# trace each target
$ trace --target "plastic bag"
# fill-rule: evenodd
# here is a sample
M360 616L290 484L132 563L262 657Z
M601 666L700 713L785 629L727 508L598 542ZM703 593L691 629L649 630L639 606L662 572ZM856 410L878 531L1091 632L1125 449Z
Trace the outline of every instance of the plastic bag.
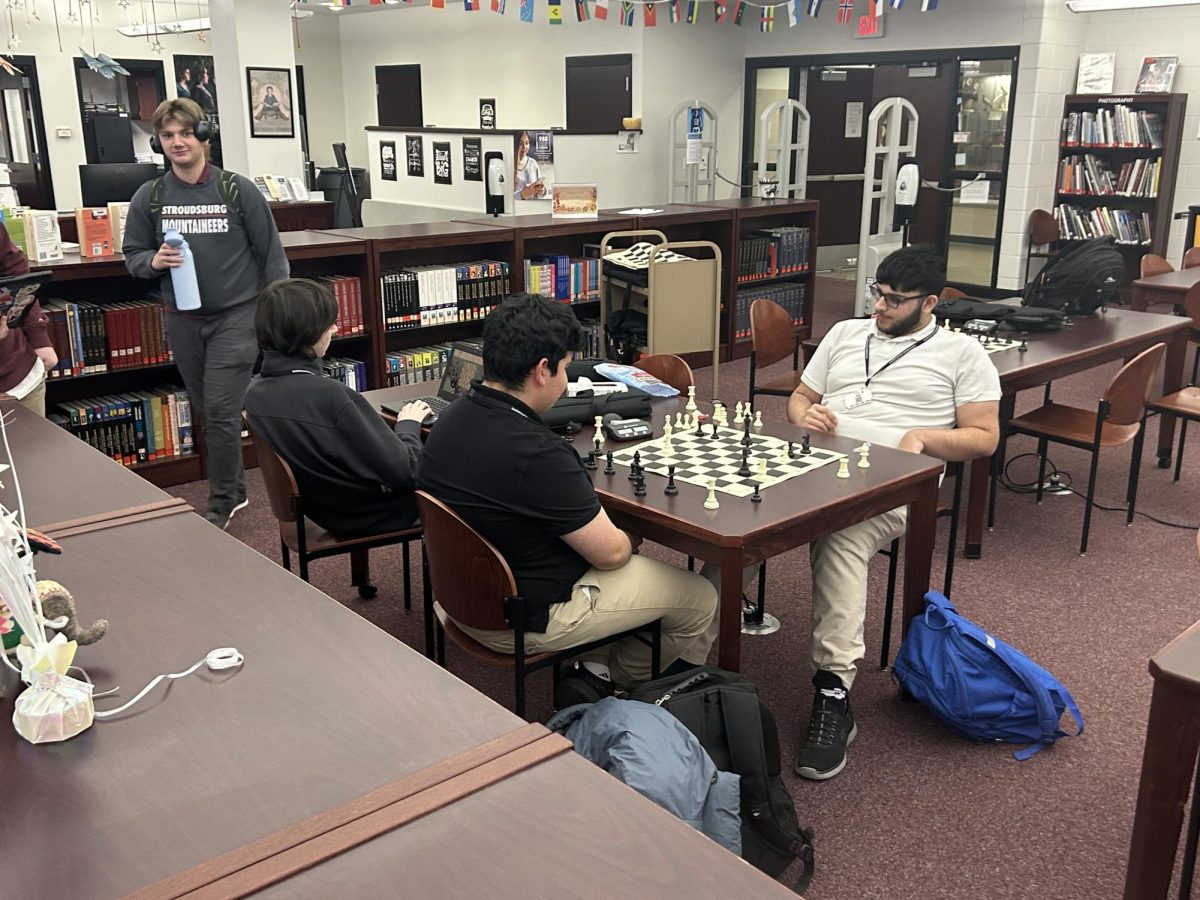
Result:
M16 699L13 720L17 733L33 744L67 740L90 727L93 723L94 713L91 684L53 671L35 673L29 687Z

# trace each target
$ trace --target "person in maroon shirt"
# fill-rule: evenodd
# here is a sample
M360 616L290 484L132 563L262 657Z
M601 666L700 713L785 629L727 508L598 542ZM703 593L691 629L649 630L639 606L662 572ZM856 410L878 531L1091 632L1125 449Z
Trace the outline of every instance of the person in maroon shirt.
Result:
M58 359L47 332L47 320L39 301L35 300L27 309L19 327L10 328L6 319L0 318L0 391L18 399L25 406L41 416L45 416L45 385L47 373L57 365ZM6 229L0 226L0 277L29 273L30 268L25 254L11 239Z

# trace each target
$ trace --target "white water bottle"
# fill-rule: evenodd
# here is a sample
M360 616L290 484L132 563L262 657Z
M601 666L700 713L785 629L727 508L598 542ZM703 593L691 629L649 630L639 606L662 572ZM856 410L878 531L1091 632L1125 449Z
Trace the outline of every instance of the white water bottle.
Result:
M183 260L181 265L170 269L176 308L182 311L199 310L201 301L193 255L187 242L177 229L167 229L164 235L164 242L171 247L183 250Z

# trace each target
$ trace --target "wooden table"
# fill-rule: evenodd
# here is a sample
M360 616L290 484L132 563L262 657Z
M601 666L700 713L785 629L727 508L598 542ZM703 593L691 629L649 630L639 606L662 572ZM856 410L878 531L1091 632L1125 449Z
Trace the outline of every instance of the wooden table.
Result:
M11 458L0 441L0 462L15 464L23 495L27 524L45 531L55 531L55 526L72 520L101 518L155 505L163 508L172 503L182 503L81 440L15 402L2 402L0 410L5 416L7 437ZM14 475L10 471L0 474L0 501L11 511L18 509Z
M905 505L909 507L905 542L904 623L922 611L924 594L929 588L936 514L937 486L943 464L931 458L877 446L871 450L869 469L860 469L852 462L850 479L835 478L836 465L830 465L764 490L762 503L720 494L721 509L711 511L703 508L706 489L680 482L677 497L664 496L661 477L650 476L646 497L635 497L625 467L606 477L599 468L592 477L605 510L618 526L665 546L721 566L719 665L734 672L739 669L742 613L742 569L886 511ZM427 394L428 383L366 392L365 397L373 405ZM813 433L811 444L848 453L861 442ZM663 416L683 408L682 398L653 403L652 420L658 435ZM804 431L787 424L770 422L761 433L799 442ZM574 438L575 449L584 455L592 445L593 429L589 423Z
M1182 304L1187 291L1200 280L1200 267L1192 267L1145 278L1136 279L1133 283L1131 306L1132 310L1145 311L1149 303Z
M1124 894L1125 900L1152 900L1166 897L1171 882L1184 812L1195 773L1200 740L1200 622L1197 622L1150 659L1148 667L1154 681Z
M236 646L246 657L241 669L212 673L203 670L156 690L130 711L61 744L31 746L8 725L15 690L10 670L3 669L10 699L0 701L0 766L6 814L0 818L0 845L5 846L4 893L15 897L103 897L120 896L523 726L518 718L364 619L190 513L66 538L62 557L37 556L38 576L61 581L76 596L82 619L110 618L110 631L100 642L80 649L77 659L100 689L121 685L120 697L96 700L99 708L115 708L159 673L181 671L217 647ZM391 873L399 881L404 865L397 859ZM41 852L56 847L52 862Z

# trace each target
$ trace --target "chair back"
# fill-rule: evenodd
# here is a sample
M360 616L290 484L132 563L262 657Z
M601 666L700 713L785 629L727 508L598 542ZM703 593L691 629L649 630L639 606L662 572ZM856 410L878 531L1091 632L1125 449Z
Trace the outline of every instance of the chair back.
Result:
M1200 282L1190 287L1186 294L1183 305L1185 312L1192 320L1192 326L1194 331L1200 331Z
M1157 254L1151 253L1146 253L1141 257L1140 264L1140 278L1146 278L1174 271L1173 265L1163 257Z
M1191 247L1185 252L1182 263L1184 269L1200 266L1200 247Z
M433 596L448 616L460 625L487 630L507 630L513 626L505 621L503 600L518 595L515 580L507 563L497 549L449 507L422 490L417 490L415 494L424 536Z
M758 299L751 304L750 317L752 345L755 356L755 366L760 367L768 366L792 354L796 345L796 329L790 314L778 304L768 299Z
M635 366L654 376L682 393L686 394L688 388L694 385L694 380L692 371L686 362L678 356L667 354L659 354L644 357L636 361Z
M1108 422L1117 425L1135 425L1141 421L1150 395L1151 383L1166 349L1165 343L1158 343L1137 355L1116 374L1105 391L1104 398L1109 404Z
M1054 243L1060 238L1060 232L1058 222L1050 212L1040 208L1032 210L1029 220L1029 229L1030 245L1039 246Z
M260 471L262 474L272 513L280 523L291 523L296 521L293 500L300 494L295 477L288 463L276 453L263 437L247 424L251 440L254 447Z
M947 286L940 293L940 299L945 300L961 298L964 298L968 296L966 293L959 289Z

